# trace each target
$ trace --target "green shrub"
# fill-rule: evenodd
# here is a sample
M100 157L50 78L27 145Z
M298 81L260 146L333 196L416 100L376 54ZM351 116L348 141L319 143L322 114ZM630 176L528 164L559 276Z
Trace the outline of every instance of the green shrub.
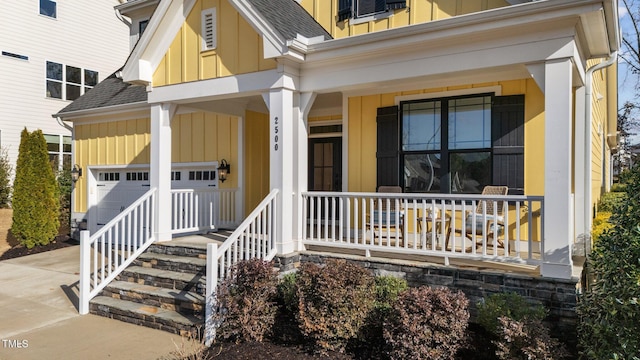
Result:
M273 264L259 259L250 259L238 263L232 268L230 277L219 286L217 295L219 311L215 313L216 321L222 321L218 333L223 339L237 342L262 341L272 328L274 323L277 310L275 299L277 292L277 276L273 269Z
M497 335L499 331L500 317L507 317L514 320L519 321L527 318L531 320L542 320L546 315L546 310L541 304L531 304L522 296L516 293L498 293L490 296L477 304L478 315L477 318L477 323L484 327L491 334Z
M60 207L59 216L60 230L64 230L67 235L70 228L71 218L71 199L72 185L73 183L71 177L71 164L65 163L62 169L55 171L59 189L59 199Z
M397 300L393 303L392 308L384 324L383 335L390 349L389 354L392 359L454 359L456 353L463 344L469 317L468 306L468 300L462 292L453 292L446 288L437 288L421 287L419 288L411 288L399 295Z
M407 290L408 286L406 280L390 276L377 276L375 279L375 300L374 307L367 318L365 326L362 327L358 342L353 345L352 352L356 353L360 358L369 359L379 358L387 351L383 333L384 321L389 314L392 308L392 304L396 301L400 293Z
M598 241L604 232L612 228L614 226L609 221L612 214L611 212L600 211L593 220L592 227L591 235L594 242Z
M375 297L374 278L366 269L342 260L327 260L325 267L310 263L306 263L301 266L297 283L297 293L299 300L299 306L298 319L301 332L312 342L315 349L323 352L330 350L344 352L349 341L355 338L358 334L374 304Z
M624 201L626 197L626 192L609 192L603 194L600 199L598 207L598 212L614 212L615 208L621 205Z
M640 217L640 168L636 167L628 174L627 185L627 197L622 201L621 206L615 208L610 220L614 227L601 236L588 260L594 280L579 299L577 311L580 320L578 333L583 355L591 359L632 359L640 354L640 273L640 230L638 226Z
M3 147L0 150L0 208L9 208L11 200L11 175L13 168L9 159L7 149Z
M626 184L620 183L613 183L611 187L611 192L626 192Z
M59 224L59 188L50 164L45 138L40 130L29 133L25 128L22 132L17 163L12 204L13 208L13 222L11 230L13 235L24 245L28 248L32 248L37 245L46 245L58 234Z
M568 353L559 341L551 337L548 330L539 319L525 318L518 321L505 316L499 317L498 336L498 340L493 341L497 348L496 355L499 360L512 360L516 359L529 360L550 360L563 359L568 357Z

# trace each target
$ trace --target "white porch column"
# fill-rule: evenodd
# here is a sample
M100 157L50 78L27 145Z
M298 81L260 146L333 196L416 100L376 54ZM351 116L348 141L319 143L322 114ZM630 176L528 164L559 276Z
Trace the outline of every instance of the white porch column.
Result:
M545 178L544 187L545 191L543 247L544 251L544 260L541 267L542 276L567 279L572 277L571 245L574 239L571 197L572 159L572 108L573 104L572 91L572 62L568 59L548 61L545 65L545 117L544 144Z
M574 143L574 167L575 175L574 189L575 229L576 235L579 237L584 234L589 234L589 229L586 228L585 219L585 213L588 209L584 208L585 193L586 191L584 179L586 175L585 162L586 151L585 148L585 137L587 129L585 123L585 87L578 87L575 93L575 120Z
M175 112L176 106L171 104L162 103L151 105L150 172L150 184L151 188L157 188L155 208L155 222L157 231L155 234L155 241L168 241L172 239L171 228L171 158L171 120Z
M278 254L286 254L297 250L293 232L295 220L294 201L295 192L294 187L294 172L300 171L294 165L294 154L297 150L294 137L299 112L297 108L299 95L289 88L276 88L263 95L265 102L269 108L270 126L270 190L279 189L276 228L276 245Z

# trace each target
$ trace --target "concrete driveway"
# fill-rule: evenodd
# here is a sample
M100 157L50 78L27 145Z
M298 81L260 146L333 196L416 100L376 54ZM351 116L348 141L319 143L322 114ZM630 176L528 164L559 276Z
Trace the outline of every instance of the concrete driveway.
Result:
M0 261L0 360L21 359L154 359L168 356L180 346L191 348L196 345L183 342L182 337L164 332L92 315L80 316L77 311L78 293L79 245L4 261Z

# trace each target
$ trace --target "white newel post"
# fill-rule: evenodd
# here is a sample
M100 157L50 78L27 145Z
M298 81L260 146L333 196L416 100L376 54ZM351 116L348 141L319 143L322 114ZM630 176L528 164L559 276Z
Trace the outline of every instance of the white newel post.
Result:
M572 214L571 210L572 148L572 62L568 59L548 61L545 65L545 116L544 145L545 177L544 187L545 191L543 244L544 256L541 268L542 276L555 278L570 279L572 275L571 245L574 238Z
M292 90L287 88L277 88L262 96L269 109L270 133L270 190L279 189L275 229L276 245L278 254L286 254L295 251L295 244L293 240L294 198L294 170L294 153L296 149L294 142L294 123L299 116L294 116L294 103L294 97L300 96Z
M157 231L154 235L156 241L168 241L172 239L171 228L172 219L171 213L171 119L175 112L175 105L169 104L155 104L151 106L151 135L150 148L151 152L150 177L150 187L157 188L156 201L154 205L155 222Z
M584 179L586 175L585 162L586 151L585 148L585 137L587 129L585 125L585 86L576 89L575 94L575 119L574 144L575 162L574 166L575 170L574 176L575 180L574 188L575 196L574 200L575 208L575 231L578 236L590 232L590 230L586 229L585 214L586 209L584 207L585 193L586 189Z
M90 232L86 230L80 231L80 266L79 273L80 271L79 290L79 313L82 315L89 313L89 294L91 290L90 287L91 265L91 246L89 242L90 240Z

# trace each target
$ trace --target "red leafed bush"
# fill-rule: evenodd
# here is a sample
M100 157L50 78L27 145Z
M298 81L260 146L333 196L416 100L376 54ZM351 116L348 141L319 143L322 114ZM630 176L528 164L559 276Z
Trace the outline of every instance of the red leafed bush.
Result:
M271 262L262 261L258 258L239 262L232 269L230 277L218 287L218 306L219 310L216 316L222 322L218 333L223 339L237 342L250 341L262 341L272 328L274 323L277 310L275 302L278 281Z
M518 321L505 316L499 317L498 335L499 339L493 342L497 347L496 356L502 360L522 359L531 360L554 360L567 358L568 354L566 350L557 339L551 337L548 330L539 319L528 318Z
M302 264L297 281L297 291L299 302L298 320L301 332L310 339L317 350L324 352L328 350L344 352L348 342L356 337L374 304L375 296L375 288L373 275L363 268L342 260L327 260L325 267L310 263Z
M469 318L468 305L468 300L462 292L454 292L445 288L437 288L422 287L418 288L411 288L400 294L397 300L393 303L391 311L385 322L384 330L384 337L389 347L389 356L394 359L454 359L457 351L463 345Z

